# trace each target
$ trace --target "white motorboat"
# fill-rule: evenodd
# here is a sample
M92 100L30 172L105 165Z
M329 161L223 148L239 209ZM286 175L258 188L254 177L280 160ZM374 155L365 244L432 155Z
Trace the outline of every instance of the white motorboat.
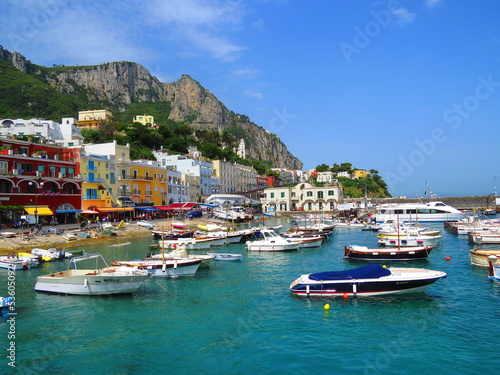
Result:
M41 249L43 248L33 248L30 252L34 255L43 257L42 258L42 259L47 260L49 259L52 260L68 258L73 256L73 254L64 251L60 251L55 248ZM48 258L48 259L44 259L44 258Z
M475 244L500 244L500 231L489 231L485 232L472 232L468 233L468 235L469 241Z
M139 220L138 222L137 220L137 225L145 228L151 230L154 228L154 223L150 221L144 220Z
M38 264L37 262L36 264L30 259L20 257L14 253L13 254L2 256L0 256L0 268L12 270L27 270Z
M297 242L292 242L290 239L282 237L273 230L265 229L260 231L260 239L253 241L247 241L246 246L248 251L272 252L285 251L289 251L298 250L301 246L301 244Z
M215 241L214 239L208 237L203 239L197 238L180 238L172 240L163 240L159 241L160 247L166 249L171 250L175 249L180 246L184 246L188 250L206 250L210 248Z
M202 261L201 259L167 259L163 258L164 259L129 260L124 262L120 260L112 262L112 265L119 266L125 266L131 269L137 269L147 271L151 277L166 277L189 276L194 275L198 269Z
M99 295L122 294L129 294L134 292L141 287L148 276L148 272L136 268L121 266L108 266L101 254L95 253L72 258L66 271L56 272L38 277L35 286L36 291L62 294L83 295ZM92 262L92 268L78 268L78 264L85 261ZM104 267L99 266L103 263Z
M377 207L375 217L377 222L383 222L389 220L396 220L397 217L402 221L435 222L458 221L463 219L464 215L461 211L442 202L433 201L435 202L421 203L384 204Z
M242 259L242 254L219 253L218 253L208 253L206 254L214 256L216 261L241 261Z
M213 212L214 217L218 219L237 223L251 221L255 218L251 213L246 212L245 208L239 206L235 206L230 209L224 210L226 209L215 209Z
M181 246L169 252L161 254L149 254L146 260L153 259L157 260L160 259L166 259L170 260L175 259L201 259L200 268L209 267L210 263L214 260L215 256L210 254L188 254L186 250L185 246Z

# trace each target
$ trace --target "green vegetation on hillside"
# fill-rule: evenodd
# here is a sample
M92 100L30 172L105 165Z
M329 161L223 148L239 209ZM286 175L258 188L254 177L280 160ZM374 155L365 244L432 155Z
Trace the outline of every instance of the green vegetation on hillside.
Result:
M77 117L78 108L84 107L85 103L76 97L64 95L38 79L18 70L10 63L0 59L0 111L1 117L8 118L41 118L59 122L64 117Z
M375 169L371 169L369 174L365 178L361 178L335 177L339 182L343 189L344 197L360 198L361 197L391 197L391 196L387 189L387 185ZM335 163L331 168L326 164L321 164L316 167L316 171L321 172L332 172L335 174L342 172L347 172L352 176L357 169L353 167L351 163L343 163L339 165ZM317 185L321 184L316 182Z

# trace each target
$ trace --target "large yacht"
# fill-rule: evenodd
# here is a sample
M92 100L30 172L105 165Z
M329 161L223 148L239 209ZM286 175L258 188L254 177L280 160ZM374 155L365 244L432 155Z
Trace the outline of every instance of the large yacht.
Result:
M383 204L377 207L375 218L377 222L385 222L389 220L398 220L401 222L405 221L422 222L435 222L458 221L464 218L463 212L442 202L436 201L435 202L421 203Z

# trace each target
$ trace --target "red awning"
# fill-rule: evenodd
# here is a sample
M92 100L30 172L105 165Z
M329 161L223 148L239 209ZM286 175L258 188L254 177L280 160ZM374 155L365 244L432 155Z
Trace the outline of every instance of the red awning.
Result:
M197 205L196 201L195 203L173 203L172 205L168 206L158 206L155 208L162 210L180 211L182 210L186 211L190 210L195 206Z

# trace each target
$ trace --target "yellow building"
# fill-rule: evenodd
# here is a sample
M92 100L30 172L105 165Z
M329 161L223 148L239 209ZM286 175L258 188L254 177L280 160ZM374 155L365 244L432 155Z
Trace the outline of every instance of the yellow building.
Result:
M167 170L156 161L146 160L136 160L128 163L119 163L120 174L118 191L120 197L128 197L134 202L136 206L159 206L168 204Z
M78 114L78 122L77 124L79 128L97 128L105 121L112 119L112 114L110 111L102 109L103 110L99 110L79 111Z
M137 122L143 124L144 126L148 126L151 127L155 125L154 120L154 116L147 115L143 114L145 115L140 115L136 116L133 118L133 122Z
M100 208L109 208L115 206L119 200L115 193L116 189L116 166L114 156L106 155L93 155L82 152L80 158L80 173L82 181L82 211L88 210L93 211Z
M354 173L354 178L366 178L371 174L368 171L364 170L355 170Z

